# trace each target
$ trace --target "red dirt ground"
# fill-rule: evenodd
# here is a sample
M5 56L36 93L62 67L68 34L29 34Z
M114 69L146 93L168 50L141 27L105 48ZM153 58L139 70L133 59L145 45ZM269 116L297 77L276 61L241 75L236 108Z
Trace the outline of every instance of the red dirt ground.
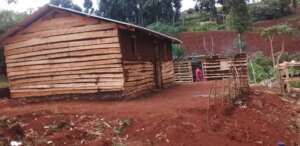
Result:
M190 146L194 145L201 146L215 146L219 145L226 146L263 146L276 145L280 140L291 146L296 145L296 141L300 139L296 133L296 127L293 120L296 113L293 109L293 105L282 101L278 96L255 91L249 95L246 96L248 100L245 105L236 108L216 102L207 110L209 86L213 83L205 82L186 85L179 85L148 96L144 98L128 101L67 100L28 103L23 100L4 99L0 100L0 141L5 144L12 140L18 140L24 143L34 145L97 145L108 146L114 144L125 144L129 146Z

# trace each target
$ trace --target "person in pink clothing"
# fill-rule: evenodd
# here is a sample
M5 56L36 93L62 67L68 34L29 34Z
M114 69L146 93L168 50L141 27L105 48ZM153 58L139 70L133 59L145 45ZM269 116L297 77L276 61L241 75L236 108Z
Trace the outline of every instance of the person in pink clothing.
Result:
M196 77L196 81L201 81L203 77L203 73L201 68L199 67L197 67L195 71Z

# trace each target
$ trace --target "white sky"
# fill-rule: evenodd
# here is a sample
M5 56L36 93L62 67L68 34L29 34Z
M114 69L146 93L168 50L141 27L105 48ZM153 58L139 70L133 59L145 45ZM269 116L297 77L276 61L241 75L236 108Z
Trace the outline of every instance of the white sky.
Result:
M5 1L7 0L0 0L0 10L6 9L11 10L17 11L21 12L26 11L31 8L35 9L42 6L50 1L51 0L16 0L19 2L16 4L12 4L8 5ZM193 0L182 0L182 10L186 10L190 8L193 8L195 3ZM73 0L73 2L81 6L82 8L83 2L85 0ZM92 0L94 1L94 5L97 1L97 0Z

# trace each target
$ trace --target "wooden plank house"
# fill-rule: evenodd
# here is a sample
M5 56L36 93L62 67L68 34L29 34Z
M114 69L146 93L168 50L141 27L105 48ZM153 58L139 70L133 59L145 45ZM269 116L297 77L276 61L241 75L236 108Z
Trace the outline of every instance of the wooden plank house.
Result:
M185 33L181 33L179 36L182 41L181 45L184 50L184 56L175 60L174 64L175 74L175 81L178 83L191 83L195 81L195 71L197 67L201 68L203 72L203 80L219 80L232 79L238 77L245 83L245 87L248 83L248 58L247 52L239 53L239 49L234 48L230 45L220 46L220 44L224 44L224 36L219 36L217 35L213 36L208 33L196 32L189 32ZM229 44L225 40L225 44ZM219 43L214 43L217 41ZM234 34L229 36L235 35Z
M221 80L225 79L232 78L234 74L237 74L244 80L248 83L248 73L247 54L241 53L243 54L234 54L233 56L217 55L211 55L213 56L208 55L196 56L187 56L183 59L177 60L174 62L175 80L177 83L191 83L196 80L195 79L195 71L197 67L201 67L203 72L203 80Z
M118 97L135 97L155 89L167 87L172 84L174 75L173 70L171 47L171 43L180 43L181 41L175 38L135 25L79 12L51 5L46 5L40 9L13 29L9 31L0 38L1 45L4 49L7 69L7 76L9 81L11 98L50 96L58 95L79 94L94 94L98 95L107 94L118 95Z

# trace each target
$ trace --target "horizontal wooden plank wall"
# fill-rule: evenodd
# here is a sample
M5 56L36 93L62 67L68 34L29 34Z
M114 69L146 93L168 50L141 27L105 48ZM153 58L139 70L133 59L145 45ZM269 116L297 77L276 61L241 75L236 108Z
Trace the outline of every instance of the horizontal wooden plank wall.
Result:
M135 61L124 61L124 65L123 63L124 69L125 79L125 83L124 88L125 86L124 94L125 98L133 98L151 91L155 88L154 71L154 66L151 62Z
M174 81L174 65L172 61L164 61L166 62L162 62L162 76L163 86L164 88L173 85Z
M226 69L222 69L221 62L228 62L226 63L230 64L232 63L230 59L226 58L207 58L209 59L205 59L202 64L203 65L203 69L204 79L207 80L216 80L228 78L232 77L231 71L230 68Z
M6 41L5 50L8 76L12 98L27 97L44 96L65 94L88 93L106 92L123 91L124 87L124 78L122 60L117 28L115 24L100 22L92 19L74 15L65 14L62 12L52 12L55 16L49 16L40 19L24 30Z
M175 81L177 83L191 83L193 82L193 78L192 67L191 61L186 60L186 61L184 60L182 61L175 61L174 64Z
M209 80L217 80L229 78L232 78L233 76L232 72L233 72L232 67L234 67L235 68L237 73L239 76L239 78L244 79L245 83L248 80L248 72L247 55L245 54L239 54L234 57L218 57L208 58L204 59L202 63L203 67L204 75L204 79ZM246 83L247 85L248 83L248 82Z

